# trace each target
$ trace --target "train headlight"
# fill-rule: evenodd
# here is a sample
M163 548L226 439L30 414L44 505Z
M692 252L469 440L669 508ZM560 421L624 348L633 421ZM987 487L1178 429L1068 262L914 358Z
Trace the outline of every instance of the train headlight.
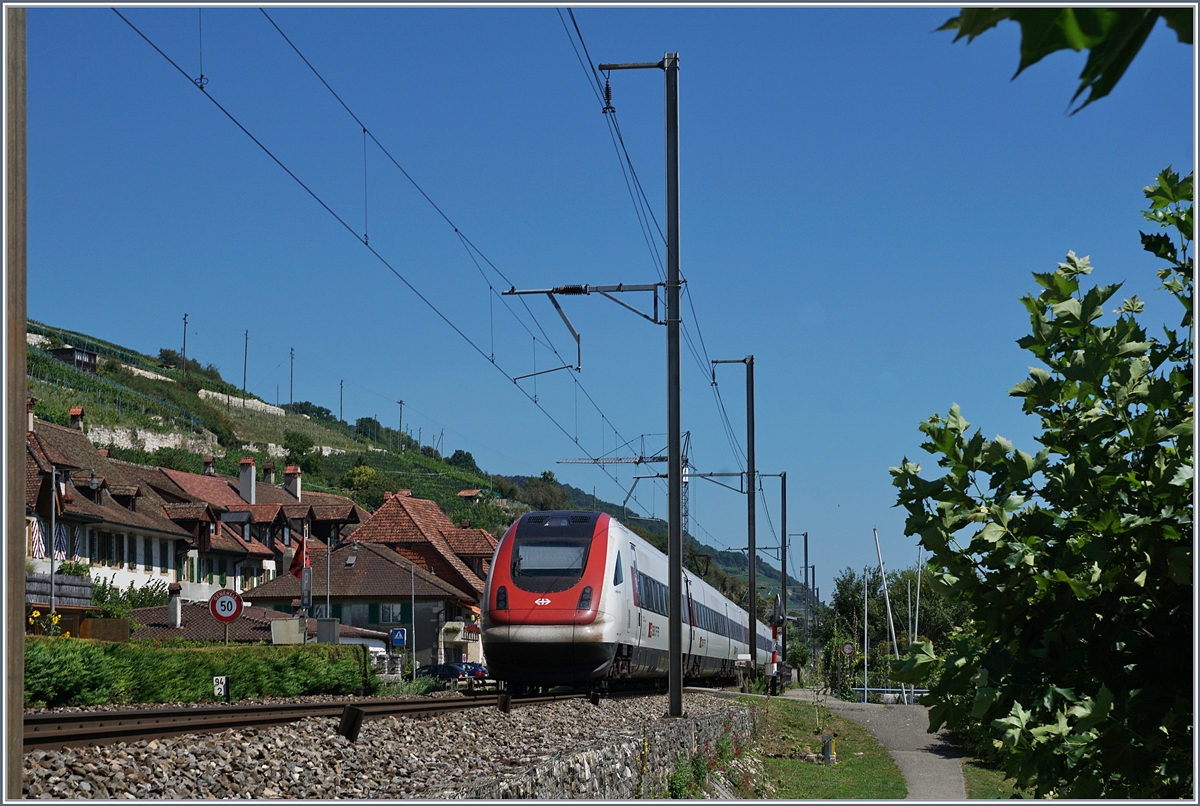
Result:
M577 606L577 610L586 610L590 609L592 603L593 589L591 586L585 586L580 596Z
M496 596L496 604L495 606L497 610L508 610L508 598L506 586L501 586L497 589Z

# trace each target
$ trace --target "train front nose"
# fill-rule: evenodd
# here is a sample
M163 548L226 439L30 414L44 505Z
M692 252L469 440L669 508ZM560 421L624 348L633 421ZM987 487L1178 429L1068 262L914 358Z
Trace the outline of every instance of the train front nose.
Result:
M596 625L554 624L498 624L485 629L482 639L490 673L497 679L539 685L566 685L582 683L604 675L612 661L616 645L601 641Z
M527 514L504 536L489 577L488 616L484 624L483 647L490 670L498 679L541 685L580 683L604 675L615 653L615 642L605 642L603 625L607 623L601 608L606 558L607 517L593 513L557 512Z

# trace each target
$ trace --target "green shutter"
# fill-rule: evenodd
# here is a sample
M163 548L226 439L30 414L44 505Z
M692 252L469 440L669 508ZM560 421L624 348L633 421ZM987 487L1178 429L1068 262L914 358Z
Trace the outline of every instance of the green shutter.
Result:
M401 605L401 616L400 621L405 624L410 624L412 621L412 611L411 602L403 602Z
M368 606L368 622L371 624L378 624L379 622L380 610L378 602L371 602Z
M332 603L332 617L340 619L342 616L342 603Z

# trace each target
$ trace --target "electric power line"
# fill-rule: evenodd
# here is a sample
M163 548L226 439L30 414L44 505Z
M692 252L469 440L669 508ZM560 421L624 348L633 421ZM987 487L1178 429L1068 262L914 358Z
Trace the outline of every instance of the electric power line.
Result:
M478 353L510 381L570 440L571 436L564 426L532 396L516 382L512 375L497 364L468 336L410 282L340 216L294 173L203 87L196 84L184 70L117 9L113 8L114 13L193 85L197 87L218 109L339 223L432 311ZM628 492L614 476L601 467L602 471L623 491ZM594 458L586 449L582 448L589 458Z

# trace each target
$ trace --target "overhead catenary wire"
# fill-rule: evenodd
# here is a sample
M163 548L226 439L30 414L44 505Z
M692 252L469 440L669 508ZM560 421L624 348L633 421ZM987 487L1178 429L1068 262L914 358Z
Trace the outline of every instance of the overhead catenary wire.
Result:
M572 434L539 402L517 383L513 376L493 361L476 343L425 296L385 258L361 236L357 234L351 226L253 134L230 112L202 86L193 81L183 69L154 42L116 8L110 9L178 72L204 93L205 97L273 161L281 169L399 280L440 319L465 341L476 352L513 384L523 394L570 440ZM601 467L602 471L624 491L628 492L611 473ZM589 457L593 458L586 448L580 446Z
M312 63L263 8L259 8L262 14L323 85L388 159L452 229L467 249L473 260L475 254L509 286L515 285L458 227L445 211L441 208L403 167L324 78ZM564 364L569 363L561 354L552 340L528 305L524 295L519 295L521 304L542 335L543 343ZM489 286L489 293L498 298L527 332L537 340L537 338L511 307L505 297L496 293L477 260L473 262ZM603 420L611 426L615 433L620 433L603 412L582 383L576 377L575 382ZM494 364L494 342L490 359Z

